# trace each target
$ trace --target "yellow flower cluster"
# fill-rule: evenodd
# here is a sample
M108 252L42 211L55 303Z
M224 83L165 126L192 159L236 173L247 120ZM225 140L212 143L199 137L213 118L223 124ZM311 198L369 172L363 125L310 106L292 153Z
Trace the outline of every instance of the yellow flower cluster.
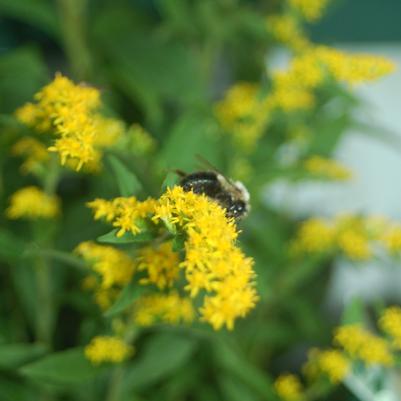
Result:
M123 285L130 282L135 270L135 264L127 254L112 246L100 245L90 241L79 244L75 250L75 252L85 260L89 262L94 272L98 274L101 280L100 284L100 288L104 289L108 289L116 285Z
M40 218L49 219L56 217L60 212L60 202L57 196L50 196L37 187L33 186L29 186L19 190L12 195L10 199L10 205L7 209L6 214L8 218L13 219L27 218L28 219L36 219Z
M247 82L240 82L231 87L226 93L223 99L217 103L215 109L216 115L223 129L231 134L237 142L247 150L253 150L256 143L262 134L270 119L270 105L265 96L261 94L259 86L255 84Z
M140 220L145 218L149 213L153 212L155 205L155 200L151 199L141 202L134 197L119 197L109 201L102 199L95 199L94 201L87 203L87 206L94 210L95 214L94 216L95 220L104 218L105 220L109 222L113 221L113 226L119 229L117 237L123 236L126 232L130 232L135 235L140 232L140 228L139 224Z
M287 14L281 15L274 15L267 17L266 24L267 29L273 36L276 40L284 44L297 51L303 51L311 45L309 41L306 37L297 19L295 19L293 15Z
M308 21L315 21L321 18L330 0L289 0L289 4L295 9Z
M368 364L378 364L386 366L391 366L394 362L393 356L387 343L383 338L373 335L357 324L352 325L340 326L336 331L334 337L335 342L339 345L353 358L359 359Z
M304 162L304 166L305 170L313 175L334 180L348 180L353 176L350 170L337 162L331 159L324 158L316 155L309 158Z
M35 172L43 163L49 160L49 155L45 145L36 139L31 137L23 137L15 143L11 150L13 155L23 157L25 160L21 166L21 170L23 174Z
M292 374L283 374L277 378L274 384L275 389L280 398L285 401L298 401L302 400L303 394L302 384L297 376Z
M384 332L389 335L392 339L393 346L398 349L401 349L401 308L394 306L386 309L381 316L379 320L379 325Z
M84 353L87 359L91 361L93 364L98 365L104 363L112 363L117 364L122 362L132 356L134 352L134 348L126 343L118 337L110 336L98 336L93 338L89 344L85 348Z
M54 80L35 95L35 103L28 103L16 111L17 118L23 123L39 132L52 132L58 137L47 150L60 154L61 164L67 164L78 171L86 164L92 171L100 168L101 148L114 144L122 133L124 128L122 124L116 120L103 117L98 113L101 105L100 92L95 88L82 84L77 85L61 74L57 74Z
M334 246L335 240L335 231L334 227L326 222L326 220L317 218L313 218L302 223L298 231L296 239L292 245L292 250L297 253L300 252L312 253L317 252L325 252L329 250Z
M326 77L330 76L336 80L345 82L351 84L376 80L394 71L395 66L393 62L383 57L361 54L347 54L336 49L324 46L316 46L293 58L287 70L276 72L272 77L277 81L277 85L290 88L299 87L306 89L313 89L322 84Z
M172 242L169 241L157 246L150 246L142 248L139 252L139 255L137 259L138 265L138 271L146 271L147 276L139 280L139 283L145 285L154 284L160 289L171 288L178 279L180 270L179 267L179 257L177 253L172 250Z
M232 86L215 106L215 114L223 129L232 135L237 143L242 146L245 151L252 151L255 147L257 142L273 119L275 110L287 112L309 109L314 106L315 102L314 90L330 78L350 84L374 80L392 72L394 68L394 63L387 59L377 56L348 54L325 46L308 46L307 41L297 34L297 42L293 46L304 49L292 59L287 69L273 72L271 78L271 89L264 91L258 84L246 82L239 82ZM295 22L289 16L281 17L274 16L269 18L271 28L280 41L289 42L297 27ZM344 170L340 172L339 168L334 171L334 166L328 167L326 163L330 173L347 176ZM316 168L317 161L312 162Z
M363 218L358 216L348 215L338 215L333 220L313 218L302 223L297 233L296 238L292 245L292 250L296 253L313 253L333 251L337 250L342 252L351 259L360 261L370 259L373 255L373 247L374 243L381 241L383 236L383 232L386 232L386 224L383 219L371 218Z
M305 374L311 378L315 378L321 374L325 374L332 383L337 383L342 381L348 374L351 368L351 364L341 351L335 349L321 350L314 348L309 351L308 356L308 360L304 366L303 371L304 369Z
M161 321L171 324L186 323L191 323L195 317L195 311L191 300L187 297L180 297L176 291L171 291L170 293L164 294L163 293L157 294L145 295L139 298L135 303L133 311L133 319L135 323L141 326L149 326Z
M391 226L386 230L384 230L382 236L381 235L381 240L386 249L391 253L395 253L400 251L401 249L401 226L395 224Z
M134 198L120 198L110 201L98 199L88 204L95 212L95 219L104 218L121 229L118 235L127 231L137 234L141 231L138 220L148 217L148 222L154 224L159 230L163 229L169 233L180 233L185 236L185 259L173 266L179 255L172 255L172 250L169 242L157 248L146 248L139 252L139 264L147 273L147 277L141 280L142 284L155 284L160 289L178 282L179 268L183 271L187 284L185 288L191 298L196 298L201 291L204 296L203 303L199 309L201 319L211 324L216 330L225 325L228 329L232 329L236 318L245 316L254 306L257 300L257 296L254 286L253 260L245 256L235 243L238 234L234 221L227 218L224 209L205 196L184 191L180 186L168 189L158 200L149 199L141 203Z

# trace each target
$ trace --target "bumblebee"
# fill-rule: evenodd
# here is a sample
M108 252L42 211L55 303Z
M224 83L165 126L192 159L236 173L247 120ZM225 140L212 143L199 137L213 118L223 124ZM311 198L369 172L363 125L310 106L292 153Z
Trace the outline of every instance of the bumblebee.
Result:
M203 194L214 200L222 207L226 210L226 216L230 218L240 219L246 216L250 209L250 196L248 191L244 185L239 181L233 181L225 177L220 173L216 171L200 171L187 174L181 171L176 171L181 177L179 184L185 191L192 191L197 194Z

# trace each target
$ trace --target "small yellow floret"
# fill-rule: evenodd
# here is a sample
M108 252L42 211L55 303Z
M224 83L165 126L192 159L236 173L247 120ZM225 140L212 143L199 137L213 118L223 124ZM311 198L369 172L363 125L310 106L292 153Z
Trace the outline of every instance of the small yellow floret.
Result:
M354 324L356 325L349 325L340 327L336 330L334 338L335 342L343 348L351 357L360 359L361 360L368 364L380 364L386 366L390 366L394 364L394 359L386 342L383 338L374 335L363 329L360 325Z
M401 349L401 308L397 306L393 306L395 307L390 307L386 309L380 318L379 323L380 327L384 332L392 337L393 344L396 348Z
M307 21L315 21L321 18L325 9L330 0L289 0L290 5L296 9Z
M112 363L116 364L121 363L133 355L135 349L130 345L126 344L124 341L117 337L109 336L98 336L93 338L90 343L86 346L84 351L86 358L96 365L104 363Z
M302 399L303 393L302 385L299 379L296 375L290 374L286 374L279 376L276 380L274 384L276 391L280 398L285 401L298 401Z
M304 162L304 166L307 171L312 174L325 178L336 180L349 180L352 176L351 171L337 162L331 159L324 158L320 156L312 156Z
M19 190L12 195L10 199L10 205L6 211L7 217L11 219L17 219L21 218L34 219L42 218L49 219L56 217L60 212L60 202L58 197L48 195L38 188L34 186L30 186Z

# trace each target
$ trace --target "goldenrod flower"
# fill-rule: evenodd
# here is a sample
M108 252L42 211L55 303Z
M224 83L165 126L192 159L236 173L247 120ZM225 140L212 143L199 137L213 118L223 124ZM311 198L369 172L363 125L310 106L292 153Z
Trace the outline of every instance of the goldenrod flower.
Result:
M34 219L42 218L49 219L56 217L60 212L60 202L58 197L49 195L44 192L40 189L34 186L29 186L19 190L12 195L10 199L10 205L6 211L7 217L11 219L17 219L21 218Z
M338 244L340 248L350 259L359 260L366 260L372 257L372 250L369 244L368 238L364 235L356 231L350 230L346 230L338 234Z
M31 137L23 137L15 143L11 150L12 154L14 155L23 157L25 159L21 167L21 171L24 173L32 173L40 166L45 162L49 160L49 155L45 145L39 141Z
M140 232L142 225L137 224L145 218L149 223L155 225L155 232L179 233L185 237L184 247L185 253L183 260L179 260L179 254L173 251L170 242L165 242L158 246L144 248L138 252L137 265L138 270L146 271L147 275L138 282L144 285L154 285L161 289L177 285L180 280L180 269L186 282L185 289L191 298L203 295L203 303L199 308L201 319L208 322L217 330L224 326L232 330L236 318L245 316L254 306L258 298L254 286L253 260L246 257L235 244L238 234L234 221L226 217L225 210L217 203L205 196L184 191L180 186L168 189L158 200L150 199L141 202L134 198L119 198L109 201L98 199L88 204L95 211L95 218L104 218L120 229L117 236L129 231L135 235Z
M97 199L91 202L87 203L87 206L93 209L95 220L104 218L108 221L113 221L113 225L119 229L117 236L119 237L123 236L126 232L130 232L134 235L140 233L139 221L154 211L155 204L155 200L151 199L150 198L142 202L133 197L124 198L123 196L109 201L101 199Z
M337 180L347 180L351 178L352 174L350 170L337 162L333 160L321 157L322 156L313 156L304 161L304 166L306 171L314 175L319 176L330 179Z
M315 21L321 18L326 7L330 0L289 0L290 5L295 9L308 21Z
M135 302L134 307L133 318L136 324L143 326L149 326L158 322L163 322L171 324L186 323L191 323L195 317L195 311L190 298L179 296L177 292L173 291L164 295L163 293L157 294L145 295L141 297Z
M392 337L393 344L397 349L401 349L401 308L397 306L386 308L379 320L379 324L381 328L384 332Z
M329 250L335 245L335 229L330 223L323 219L313 218L302 223L297 234L297 238L293 244L293 248L295 251L312 252L324 252Z
M98 112L101 105L100 98L100 93L97 89L83 84L77 85L60 74L56 74L55 79L35 95L35 103L28 103L16 111L17 119L40 132L53 132L58 137L48 149L49 151L59 153L61 164L70 166L78 171L84 166L88 166L93 171L100 169L101 149L114 144L119 138L124 129L123 124L116 120L103 117Z
M388 345L384 339L370 333L357 324L352 325L348 325L340 327L336 330L334 338L335 342L343 348L352 358L356 358L361 360L368 364L380 364L385 366L389 366L393 365L394 361L393 355L392 355Z
M276 380L274 384L276 391L280 398L285 401L298 401L302 399L303 395L303 391L302 384L297 376L293 374L286 374L279 376Z
M96 365L104 363L112 363L116 364L121 363L133 355L135 349L130 345L126 344L123 340L117 337L111 336L98 336L93 338L90 343L86 346L84 351L86 358Z
M215 110L217 118L224 130L231 134L237 142L247 150L252 150L268 124L270 119L270 111L271 107L265 96L259 93L260 89L256 84L245 82L239 82L230 88L226 93L223 99L216 104Z
M310 44L309 40L307 39L298 22L292 15L288 14L282 15L273 15L268 17L266 21L267 30L272 33L275 39L284 44L289 46L295 50L300 51L305 50Z
M179 272L179 263L180 263L178 254L172 250L172 244L170 240L158 246L150 246L142 248L139 252L139 255L137 260L138 264L138 271L146 271L147 275L139 281L142 284L147 285L152 284L156 285L159 289L163 289L167 287L172 287L174 283L178 280Z
M392 253L399 252L401 249L401 227L398 225L392 225L388 230L384 231L380 239L384 246Z
M78 245L75 251L78 254L91 264L92 270L99 274L101 281L100 287L104 289L110 288L114 285L123 285L129 283L133 276L135 269L135 264L129 257L127 254L111 246L101 245L96 244L90 241L86 241Z
M349 360L345 357L343 353L337 350L332 349L330 350L319 351L316 356L316 361L319 370L323 373L327 374L331 382L336 383L340 382L346 377L350 370L350 364Z

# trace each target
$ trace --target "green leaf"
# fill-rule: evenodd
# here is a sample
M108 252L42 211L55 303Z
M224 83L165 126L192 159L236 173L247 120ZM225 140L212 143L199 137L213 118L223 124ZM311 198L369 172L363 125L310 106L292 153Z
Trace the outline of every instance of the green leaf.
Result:
M235 378L229 375L223 373L223 374L219 375L218 379L221 390L224 395L224 401L257 401L261 399L248 387L239 381Z
M46 383L65 384L74 384L87 381L95 377L102 369L99 367L94 365L84 357L83 348L74 348L66 351L58 352L43 358L38 361L26 365L19 370L25 376L32 379L45 381Z
M14 18L38 28L54 37L59 36L59 26L57 12L54 2L52 2L41 0L15 0L11 1L5 0L0 0L0 12L3 16L7 16Z
M359 323L363 323L365 319L365 313L363 301L358 297L354 297L345 308L345 309L342 316L342 324L346 325L351 324Z
M48 79L48 75L46 67L40 55L36 50L29 48L19 48L18 50L4 54L0 59L0 75L2 78L0 81L0 112L5 113L11 113L25 102L31 100L33 95Z
M14 344L0 344L0 368L15 368L19 367L19 366L39 357L46 353L47 347L43 344L16 343Z
M13 261L22 257L23 253L26 248L26 243L19 238L14 235L10 232L4 229L0 229L0 259L6 260Z
M220 339L214 343L214 351L218 364L221 368L232 376L243 381L248 386L252 389L264 400L270 401L277 400L272 381L269 377L268 372L263 372L246 360L239 350L235 349L226 342Z
M166 188L171 188L177 185L179 181L179 177L178 177L177 173L173 172L169 172L166 176L162 184L161 188L163 193L168 189Z
M124 288L115 302L104 314L107 318L108 317L114 316L122 312L144 293L146 291L137 281L131 282L127 285Z
M184 116L174 125L166 143L161 151L160 160L162 167L167 168L181 169L185 171L192 171L199 168L198 155L202 156L213 164L217 164L218 154L218 128L213 118L209 115L191 113ZM180 150L185 148L185 152Z
M117 237L116 235L119 229L115 229L97 238L97 241L101 242L101 243L120 244L138 243L150 241L154 238L153 234L149 231L145 231L138 234L134 235L130 232L125 233L122 237Z
M179 234L175 236L172 242L172 249L174 252L178 252L184 249L186 238L184 235L179 235Z
M142 351L134 360L132 366L127 368L127 372L124 383L124 392L127 393L131 391L153 385L163 379L172 376L180 368L189 362L196 348L196 343L195 339L174 334L165 333L155 335L147 342Z
M107 158L115 175L121 195L126 197L134 195L138 193L142 189L142 185L134 173L129 170L121 161L114 156L111 155Z

